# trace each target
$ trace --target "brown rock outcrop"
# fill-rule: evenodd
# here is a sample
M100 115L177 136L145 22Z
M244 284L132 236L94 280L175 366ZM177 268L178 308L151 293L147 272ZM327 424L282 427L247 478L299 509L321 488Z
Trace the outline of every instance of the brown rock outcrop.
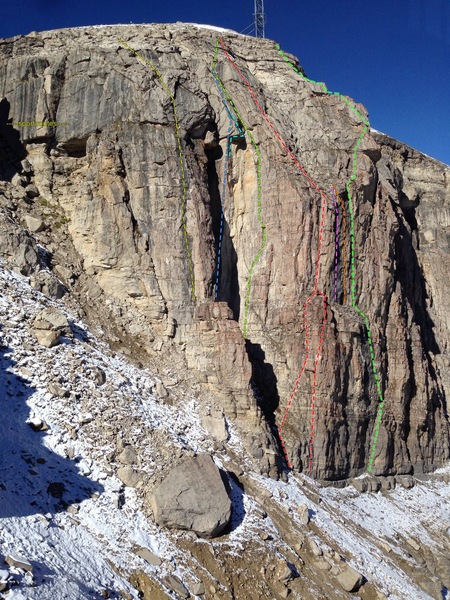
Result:
M7 236L0 241L1 254L27 275L42 268L35 239L51 251L47 263L82 301L90 317L116 324L116 333L181 371L189 369L188 381L201 383L203 401L221 406L247 435L249 451L267 473L277 471L277 446L271 426L281 424L290 399L290 411L283 427L283 440L293 469L311 470L314 477L333 479L355 476L372 466L373 475L430 471L450 458L448 421L450 312L447 284L450 273L448 222L450 199L448 167L366 127L366 108L309 81L283 59L274 43L226 32L218 48L215 66L211 68L218 33L179 24L72 29L30 34L1 42L0 97L6 118L15 121L56 121L67 125L53 126L2 127L0 148L2 183L0 199ZM25 234L18 225L32 206L32 216L45 222L45 230ZM228 146L229 112L234 135L244 129L246 135ZM337 270L335 259L337 201L340 227ZM137 57L131 47L157 70Z

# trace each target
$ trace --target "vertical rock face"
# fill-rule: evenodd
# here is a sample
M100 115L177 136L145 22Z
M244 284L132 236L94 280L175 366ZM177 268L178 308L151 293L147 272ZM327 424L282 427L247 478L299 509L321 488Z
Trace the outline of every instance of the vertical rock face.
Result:
M449 226L450 196L448 167L368 128L366 108L307 79L293 56L283 55L272 41L224 34L179 24L69 29L4 40L0 46L1 156L2 254L28 275L50 267L71 292L83 298L89 314L113 323L151 355L190 371L188 376L200 384L205 401L222 408L247 434L248 448L265 472L275 473L281 446L290 465L324 479L346 478L370 470L377 475L429 471L449 459L449 425L447 400L450 390L448 345L450 338L448 283L450 272ZM26 233L26 214L43 220L38 232ZM36 240L52 253L40 258ZM31 122L57 122L61 125L13 125Z

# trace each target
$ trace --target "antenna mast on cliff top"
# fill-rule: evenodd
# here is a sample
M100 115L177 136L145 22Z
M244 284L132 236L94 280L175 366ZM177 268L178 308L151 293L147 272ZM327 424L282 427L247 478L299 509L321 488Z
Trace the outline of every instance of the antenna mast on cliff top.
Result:
M255 35L256 37L265 38L265 26L266 18L264 10L264 0L254 0Z

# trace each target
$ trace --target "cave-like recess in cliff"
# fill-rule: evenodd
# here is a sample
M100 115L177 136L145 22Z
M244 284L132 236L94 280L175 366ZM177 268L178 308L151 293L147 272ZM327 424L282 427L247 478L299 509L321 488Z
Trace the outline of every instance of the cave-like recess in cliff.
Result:
M231 238L229 225L225 217L222 213L222 206L229 198L221 198L219 179L215 162L223 157L223 149L219 144L216 148L205 149L207 160L206 168L211 211L212 223L215 245L216 267L218 260L219 242L221 238L221 243L217 294L214 290L214 300L226 302L232 311L234 320L239 321L240 311L240 296L237 265L238 257ZM221 236L220 231L221 224L223 230Z

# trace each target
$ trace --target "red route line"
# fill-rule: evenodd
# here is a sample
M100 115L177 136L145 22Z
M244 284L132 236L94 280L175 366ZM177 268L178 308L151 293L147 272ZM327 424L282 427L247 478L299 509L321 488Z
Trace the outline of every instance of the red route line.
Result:
M282 430L285 424L288 413L307 363L309 357L308 318L307 307L311 300L316 296L321 296L323 300L323 315L319 343L315 359L313 373L313 388L311 404L311 431L309 445L309 473L312 473L314 450L315 420L315 405L317 385L317 369L321 354L323 343L327 314L326 295L322 292L318 290L318 286L325 214L325 210L327 205L327 198L325 194L310 177L305 169L299 162L269 119L260 104L250 84L238 67L227 50L221 38L218 39L225 53L226 57L243 80L260 112L290 157L311 185L321 196L322 203L321 210L321 219L319 232L318 253L314 283L313 293L308 297L303 306L305 329L305 358L301 369L299 373L285 411L282 421L278 430L282 448L289 468L292 468L288 455L282 434Z
M282 434L282 430L284 426L300 381L305 369L309 356L309 332L307 312L308 305L314 296L321 296L323 304L323 315L321 327L321 331L318 348L314 364L313 375L313 388L311 406L311 431L309 445L309 473L312 472L314 443L315 427L315 406L317 382L317 367L320 359L324 336L327 314L326 295L319 291L315 291L306 301L303 306L305 330L305 358L303 364L292 391L281 422L278 430L282 448L289 468L292 468L287 452Z

